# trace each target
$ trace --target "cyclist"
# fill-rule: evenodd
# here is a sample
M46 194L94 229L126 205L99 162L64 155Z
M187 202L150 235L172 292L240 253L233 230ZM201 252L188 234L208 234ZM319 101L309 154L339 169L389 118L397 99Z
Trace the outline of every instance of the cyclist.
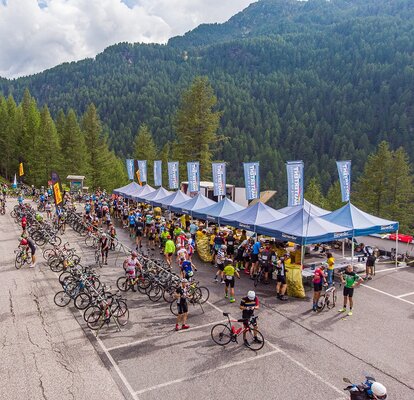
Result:
M45 204L45 209L47 216L48 219L51 219L52 217L52 212L51 214L52 207L50 201L47 201L46 206Z
M138 269L142 274L142 266L140 262L138 261L137 256L137 252L132 250L131 255L131 256L124 261L123 267L126 272L129 276L130 280L130 282L133 291L136 291L135 286L134 288L136 281L136 273Z
M353 294L355 286L359 286L363 282L363 278L358 275L353 271L353 265L348 265L345 271L340 276L341 281L344 285L343 296L344 294L344 305L342 309L338 310L338 312L346 312L347 303L349 298L350 310L347 315L352 317L353 311L352 313L353 305Z
M188 307L187 298L189 298L188 291L188 279L181 279L181 285L176 290L174 296L177 302L177 306L178 312L175 328L176 332L180 329L179 326L181 323L181 329L188 329L189 325L186 324L188 316Z
M107 265L107 260L108 256L109 248L110 243L106 233L103 233L100 238L99 241L99 247L101 251L102 263L105 265Z
M285 264L287 256L285 255L278 260L276 264L277 276L277 282L276 286L277 298L283 301L285 301L289 298L285 295L287 287L286 278Z
M259 253L262 247L262 240L258 241L256 241L253 246L251 252L251 259L252 267L251 265L250 276L252 280L254 277L258 272Z
M269 272L272 273L273 271L273 266L271 258L272 253L271 250L270 245L267 245L259 251L259 267L264 273L264 281L265 285L270 283L269 276Z
M171 238L171 235L167 235L167 240L165 244L164 254L166 259L167 264L171 267L172 257L176 250L176 248L174 242Z
M240 308L242 311L243 326L248 327L250 319L254 316L254 310L259 309L259 300L254 291L250 290L247 294L247 296L242 298L240 305ZM253 340L257 343L261 343L261 340L257 336L257 331L258 327L256 322L254 325L254 338ZM243 333L244 344L249 347L249 344L246 338L246 332Z
M326 265L322 264L321 266L315 269L314 274L313 281L314 289L313 302L313 306L312 310L317 312L317 307L318 301L320 297L323 283L327 284L326 276L325 273L325 269Z
M25 247L26 254L30 248L31 253L32 265L31 263L30 268L34 268L36 265L36 259L35 254L36 250L36 246L33 240L25 234L22 234L22 238L20 242L20 245Z
M225 297L227 300L228 296L228 289L230 286L230 303L234 303L235 301L235 288L234 290L235 282L235 277L236 275L239 280L240 276L237 270L234 268L232 259L228 258L227 257L224 261L225 265L223 272L225 280Z
M217 249L216 258L216 263L217 271L214 278L213 282L217 283L218 281L218 276L220 275L222 285L223 284L225 284L223 276L225 255L226 254L227 246L223 244Z
M327 269L328 281L328 285L329 287L332 286L333 282L335 260L331 252L327 252L326 257L327 255L327 262L328 266Z
M129 227L130 237L133 237L135 228L135 216L132 210L128 218Z
M110 248L111 250L115 250L115 240L117 236L116 229L112 223L111 222L109 226L110 244Z
M194 271L198 271L197 270L190 260L187 260L183 257L181 257L180 269L181 271L181 276L183 279L187 279L189 282L193 279L194 273Z

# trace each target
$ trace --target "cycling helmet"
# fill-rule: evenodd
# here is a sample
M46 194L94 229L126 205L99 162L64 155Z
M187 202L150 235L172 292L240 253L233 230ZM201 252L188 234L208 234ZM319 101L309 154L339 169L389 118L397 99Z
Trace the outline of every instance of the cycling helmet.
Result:
M105 238L106 238L107 234L106 236L106 233L102 233L102 237Z
M227 247L224 243L222 246L221 244L221 249L225 250L226 248L227 250Z
M131 256L136 257L137 257L137 252L136 251L132 251L131 254Z
M184 279L181 280L182 283L188 283L188 280L184 278Z
M371 390L373 395L374 395L374 398L379 400L383 400L387 398L387 391L384 385L378 382L373 382L371 386Z
M20 242L20 245L27 245L28 243L27 239L23 238Z
M247 296L249 300L254 300L256 296L255 292L253 290L249 290L251 291L248 291Z

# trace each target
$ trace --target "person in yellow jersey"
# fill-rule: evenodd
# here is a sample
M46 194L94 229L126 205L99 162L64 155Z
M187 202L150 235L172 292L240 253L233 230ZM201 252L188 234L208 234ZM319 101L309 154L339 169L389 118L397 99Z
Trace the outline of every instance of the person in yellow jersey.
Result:
M333 282L334 270L335 260L332 254L333 253L328 252L327 255L327 263L328 265L327 269L328 287L332 286Z
M235 288L234 290L235 282L235 277L236 275L238 279L240 279L240 275L239 274L236 270L233 265L233 261L230 259L225 259L225 266L223 271L225 286L225 298L228 298L228 294L229 288L230 286L230 303L236 302L235 301Z

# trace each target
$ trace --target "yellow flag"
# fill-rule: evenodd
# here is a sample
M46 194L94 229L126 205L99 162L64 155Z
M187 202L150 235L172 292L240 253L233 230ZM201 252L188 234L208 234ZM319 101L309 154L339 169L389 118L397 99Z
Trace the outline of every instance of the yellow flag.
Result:
M56 182L53 186L53 187L55 202L56 205L60 204L62 201L62 194L61 194L59 186L59 182Z
M139 185L142 186L142 183L140 177L140 172L138 169L136 172L137 180Z
M24 173L23 162L20 162L19 165L19 175L20 177L24 175Z

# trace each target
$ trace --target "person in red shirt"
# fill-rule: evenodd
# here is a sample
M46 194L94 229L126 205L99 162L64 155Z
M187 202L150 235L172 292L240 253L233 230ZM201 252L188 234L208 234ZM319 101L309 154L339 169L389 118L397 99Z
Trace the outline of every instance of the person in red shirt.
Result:
M26 215L23 215L21 222L21 226L23 231L22 234L24 234L26 230L27 224L27 219Z
M313 306L312 310L317 312L317 304L321 294L323 284L327 284L325 270L326 265L322 264L321 266L315 269L314 274L313 281L314 289L313 302Z

